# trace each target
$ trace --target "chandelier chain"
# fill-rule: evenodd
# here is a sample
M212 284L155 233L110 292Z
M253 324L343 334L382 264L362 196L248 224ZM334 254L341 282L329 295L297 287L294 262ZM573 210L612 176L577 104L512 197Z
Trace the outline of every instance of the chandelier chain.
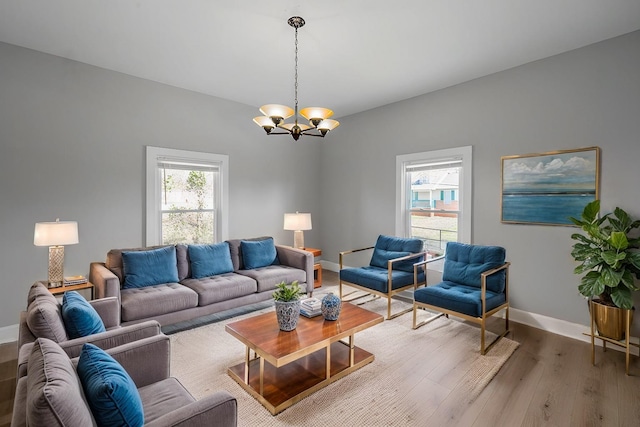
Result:
M294 86L295 98L295 121L297 125L298 119L298 28L296 25L295 30L295 76L294 80L295 80Z

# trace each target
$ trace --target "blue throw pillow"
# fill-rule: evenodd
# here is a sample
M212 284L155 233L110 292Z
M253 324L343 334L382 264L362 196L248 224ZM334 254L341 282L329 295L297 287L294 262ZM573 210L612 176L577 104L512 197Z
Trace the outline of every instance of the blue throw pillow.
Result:
M280 263L279 262L273 238L269 238L264 240L254 241L241 241L242 256L245 269L253 269Z
M67 334L71 339L87 336L106 331L102 320L95 309L89 304L85 298L75 291L69 291L64 294L62 306L62 316Z
M98 426L121 426L138 427L144 425L144 413L141 399L135 383L119 363L103 350L92 344L84 344L78 361L77 370L87 401Z
M178 277L176 251L175 246L168 246L162 248L145 251L126 251L122 252L122 257L124 276L124 281L123 288L136 288L167 283L175 283L179 281Z
M191 268L192 278L200 278L212 276L220 274L229 273L233 271L233 266L230 253L229 244L226 242L209 245L188 245L188 251Z

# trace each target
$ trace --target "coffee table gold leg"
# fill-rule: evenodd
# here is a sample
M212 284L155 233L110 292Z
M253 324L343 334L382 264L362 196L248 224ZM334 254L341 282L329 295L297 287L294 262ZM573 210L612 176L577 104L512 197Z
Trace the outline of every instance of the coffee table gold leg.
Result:
M244 380L245 384L249 384L249 372L250 352L250 348L246 346L246 353L244 371Z
M326 359L325 364L326 368L325 377L327 379L329 379L331 374L331 345L329 344L326 348Z
M259 394L264 397L264 359L262 356L260 359L260 372L259 377L260 381L259 390Z
M353 367L355 363L354 354L355 345L354 342L354 335L350 335L349 338L349 367Z

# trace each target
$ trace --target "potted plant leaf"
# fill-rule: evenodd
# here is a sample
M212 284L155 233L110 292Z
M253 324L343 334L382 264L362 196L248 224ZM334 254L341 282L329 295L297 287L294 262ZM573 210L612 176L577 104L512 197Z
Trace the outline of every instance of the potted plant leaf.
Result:
M272 294L275 302L275 309L278 322L280 329L284 331L291 331L296 328L300 313L300 302L299 297L301 291L297 280L289 284L284 281L276 285L276 291Z
M572 255L580 264L574 270L575 274L587 273L582 277L578 289L583 296L593 299L594 317L600 335L617 340L623 339L626 326L626 318L621 309L633 309L633 292L639 289L633 278L640 279L640 240L633 232L640 227L640 220L632 220L628 213L618 207L611 213L599 216L600 200L595 200L585 206L580 219L570 217L571 221L582 229L585 234L573 233L571 237L578 242L573 245Z

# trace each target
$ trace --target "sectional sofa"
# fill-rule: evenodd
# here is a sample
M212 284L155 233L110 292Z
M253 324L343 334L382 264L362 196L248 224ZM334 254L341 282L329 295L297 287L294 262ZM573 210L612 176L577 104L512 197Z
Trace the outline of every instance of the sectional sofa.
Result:
M313 290L313 254L287 246L276 245L270 236L246 239L235 239L212 245L175 245L145 248L113 249L108 252L105 262L93 262L90 266L90 281L95 285L95 298L116 297L120 303L121 325L138 323L152 319L164 326L270 299L277 283L297 281L310 295Z

